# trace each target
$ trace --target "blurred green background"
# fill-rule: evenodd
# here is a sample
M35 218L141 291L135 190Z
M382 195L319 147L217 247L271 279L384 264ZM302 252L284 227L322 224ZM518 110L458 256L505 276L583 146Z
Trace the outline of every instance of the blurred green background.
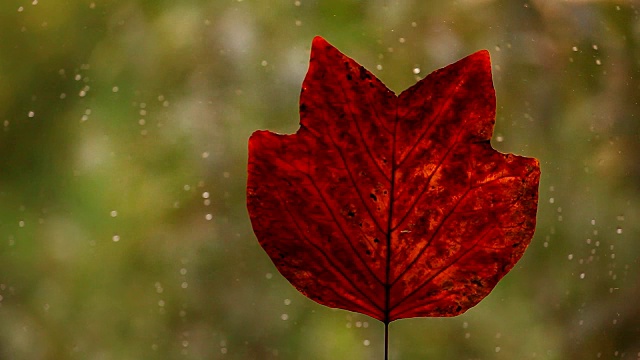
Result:
M391 323L391 359L640 359L640 19L638 2L604 1L505 0L409 1L106 0L10 0L0 3L0 359L382 359L383 325L365 316L320 306L295 291L277 272L253 236L245 206L247 139L256 128L292 133L298 125L297 103L313 36L320 35L373 72L397 93L427 74L482 48L491 51L498 104L497 125L492 143L497 149L539 158L542 166L538 228L530 247L516 267L483 302L460 317L443 319L408 319Z

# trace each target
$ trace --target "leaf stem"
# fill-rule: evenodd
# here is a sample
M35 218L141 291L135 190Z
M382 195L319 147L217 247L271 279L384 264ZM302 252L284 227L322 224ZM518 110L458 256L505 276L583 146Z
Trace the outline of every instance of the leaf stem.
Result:
M388 327L389 323L386 321L384 322L385 328L384 333L385 331L384 340L384 359L387 360L388 360L388 332L389 334Z

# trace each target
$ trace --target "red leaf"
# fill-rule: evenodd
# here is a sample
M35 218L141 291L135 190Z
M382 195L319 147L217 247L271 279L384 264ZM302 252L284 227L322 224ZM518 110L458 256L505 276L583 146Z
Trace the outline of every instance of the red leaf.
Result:
M492 83L489 52L480 51L433 73L397 96L365 68L343 54L318 36L313 42L309 69L303 84L300 102L300 129L294 135L281 135L258 130L250 137L247 194L248 208L254 231L260 243L281 273L302 293L321 304L362 313L387 323L397 319L412 317L454 316L462 313L482 300L522 256L534 233L540 170L538 160L498 152L489 145L495 120L495 94Z

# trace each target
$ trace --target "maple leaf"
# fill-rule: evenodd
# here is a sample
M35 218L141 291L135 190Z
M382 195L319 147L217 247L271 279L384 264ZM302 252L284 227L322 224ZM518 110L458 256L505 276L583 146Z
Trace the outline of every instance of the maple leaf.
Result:
M300 128L294 135L281 135L265 131L256 131L249 140L247 203L253 228L259 242L282 274L303 294L321 304L366 314L387 324L397 319L415 317L454 316L462 313L482 300L522 256L534 233L540 171L537 159L496 152L490 144L495 118L495 93L492 82L489 52L480 51L431 74L397 96L371 73L320 37L313 39L309 69L303 83L300 101Z

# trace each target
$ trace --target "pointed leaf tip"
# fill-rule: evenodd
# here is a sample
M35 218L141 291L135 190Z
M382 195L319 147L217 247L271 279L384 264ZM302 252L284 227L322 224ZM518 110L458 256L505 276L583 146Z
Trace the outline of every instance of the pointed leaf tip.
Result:
M319 36L315 36L312 41L312 49L315 49L327 46L327 45L331 46L323 37Z

